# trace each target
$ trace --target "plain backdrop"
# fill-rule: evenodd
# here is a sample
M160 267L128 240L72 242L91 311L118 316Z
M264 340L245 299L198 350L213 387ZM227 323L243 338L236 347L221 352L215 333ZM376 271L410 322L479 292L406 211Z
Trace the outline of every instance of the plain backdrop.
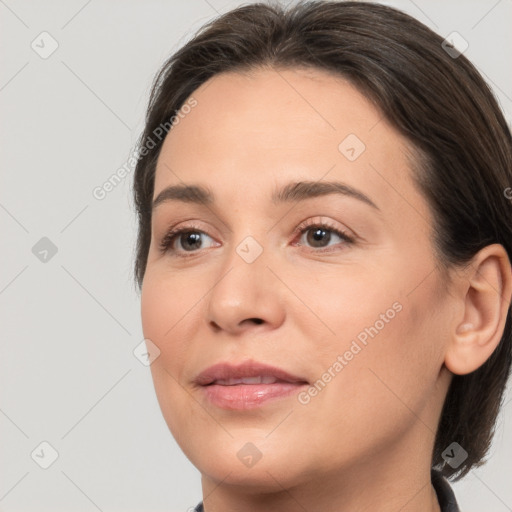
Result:
M0 203L1 243L0 292L1 345L0 364L0 510L4 512L185 511L201 500L200 474L181 452L167 428L156 399L149 370L134 354L143 338L140 322L139 297L131 280L136 224L130 195L132 172L100 201L92 192L125 164L141 130L150 86L158 67L205 22L243 2L219 0L156 1L100 0L0 0L0 86L1 172ZM494 90L510 123L512 107L512 58L512 0L448 1L405 0L386 2L408 12L445 37L456 30L469 44L465 54L475 63ZM512 395L509 391L500 419L488 463L453 486L463 511L507 512L512 510Z

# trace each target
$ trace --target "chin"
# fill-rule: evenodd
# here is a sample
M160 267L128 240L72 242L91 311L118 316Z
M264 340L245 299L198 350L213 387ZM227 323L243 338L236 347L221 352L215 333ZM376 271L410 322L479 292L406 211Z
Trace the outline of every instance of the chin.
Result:
M233 438L229 438L225 434L226 439L221 441L209 436L210 442L205 446L199 446L193 439L180 445L184 453L203 476L226 485L240 486L249 489L253 492L273 492L299 484L301 480L307 481L311 474L312 464L304 464L296 457L300 454L285 439L277 437L273 440L265 439L268 431L257 436L242 432ZM307 467L308 470L301 471L301 467Z

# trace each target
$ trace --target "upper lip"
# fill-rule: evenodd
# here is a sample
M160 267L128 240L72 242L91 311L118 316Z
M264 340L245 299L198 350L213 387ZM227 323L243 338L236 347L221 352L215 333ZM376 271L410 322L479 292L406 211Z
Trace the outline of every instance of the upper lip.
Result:
M247 377L270 376L275 377L278 381L294 383L308 383L303 377L294 375L280 368L255 361L246 361L239 364L235 364L227 362L221 362L207 368L197 375L194 381L199 385L205 386L213 383L218 380L236 379Z

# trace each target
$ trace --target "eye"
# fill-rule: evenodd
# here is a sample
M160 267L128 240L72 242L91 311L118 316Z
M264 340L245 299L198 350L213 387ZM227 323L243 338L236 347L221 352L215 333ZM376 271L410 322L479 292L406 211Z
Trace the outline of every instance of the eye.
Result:
M329 243L337 238L341 240L346 246L354 243L354 239L342 230L325 222L315 222L313 219L300 225L296 230L300 235L300 239L298 245L308 245L315 249L321 249L329 247Z
M160 243L160 249L163 253L170 252L175 253L181 256L187 257L189 255L183 253L194 253L201 249L203 249L204 237L214 240L197 226L187 226L177 229L171 229L163 238ZM176 244L180 245L181 249L176 249Z

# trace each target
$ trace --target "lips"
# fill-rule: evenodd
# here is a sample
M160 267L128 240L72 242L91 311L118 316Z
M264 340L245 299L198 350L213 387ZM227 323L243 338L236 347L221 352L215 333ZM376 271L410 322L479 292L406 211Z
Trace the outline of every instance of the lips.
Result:
M199 386L208 402L221 408L234 410L251 409L262 406L265 402L288 397L308 384L307 380L300 376L292 374L280 368L252 361L247 361L241 364L235 365L228 363L219 363L208 368L199 374L194 381Z
M272 366L252 361L248 361L238 365L234 365L229 363L219 363L208 368L202 372L196 377L195 382L200 385L205 386L210 385L214 383L219 385L254 384L271 384L277 382L300 383L307 383L305 378L291 374L277 367Z

